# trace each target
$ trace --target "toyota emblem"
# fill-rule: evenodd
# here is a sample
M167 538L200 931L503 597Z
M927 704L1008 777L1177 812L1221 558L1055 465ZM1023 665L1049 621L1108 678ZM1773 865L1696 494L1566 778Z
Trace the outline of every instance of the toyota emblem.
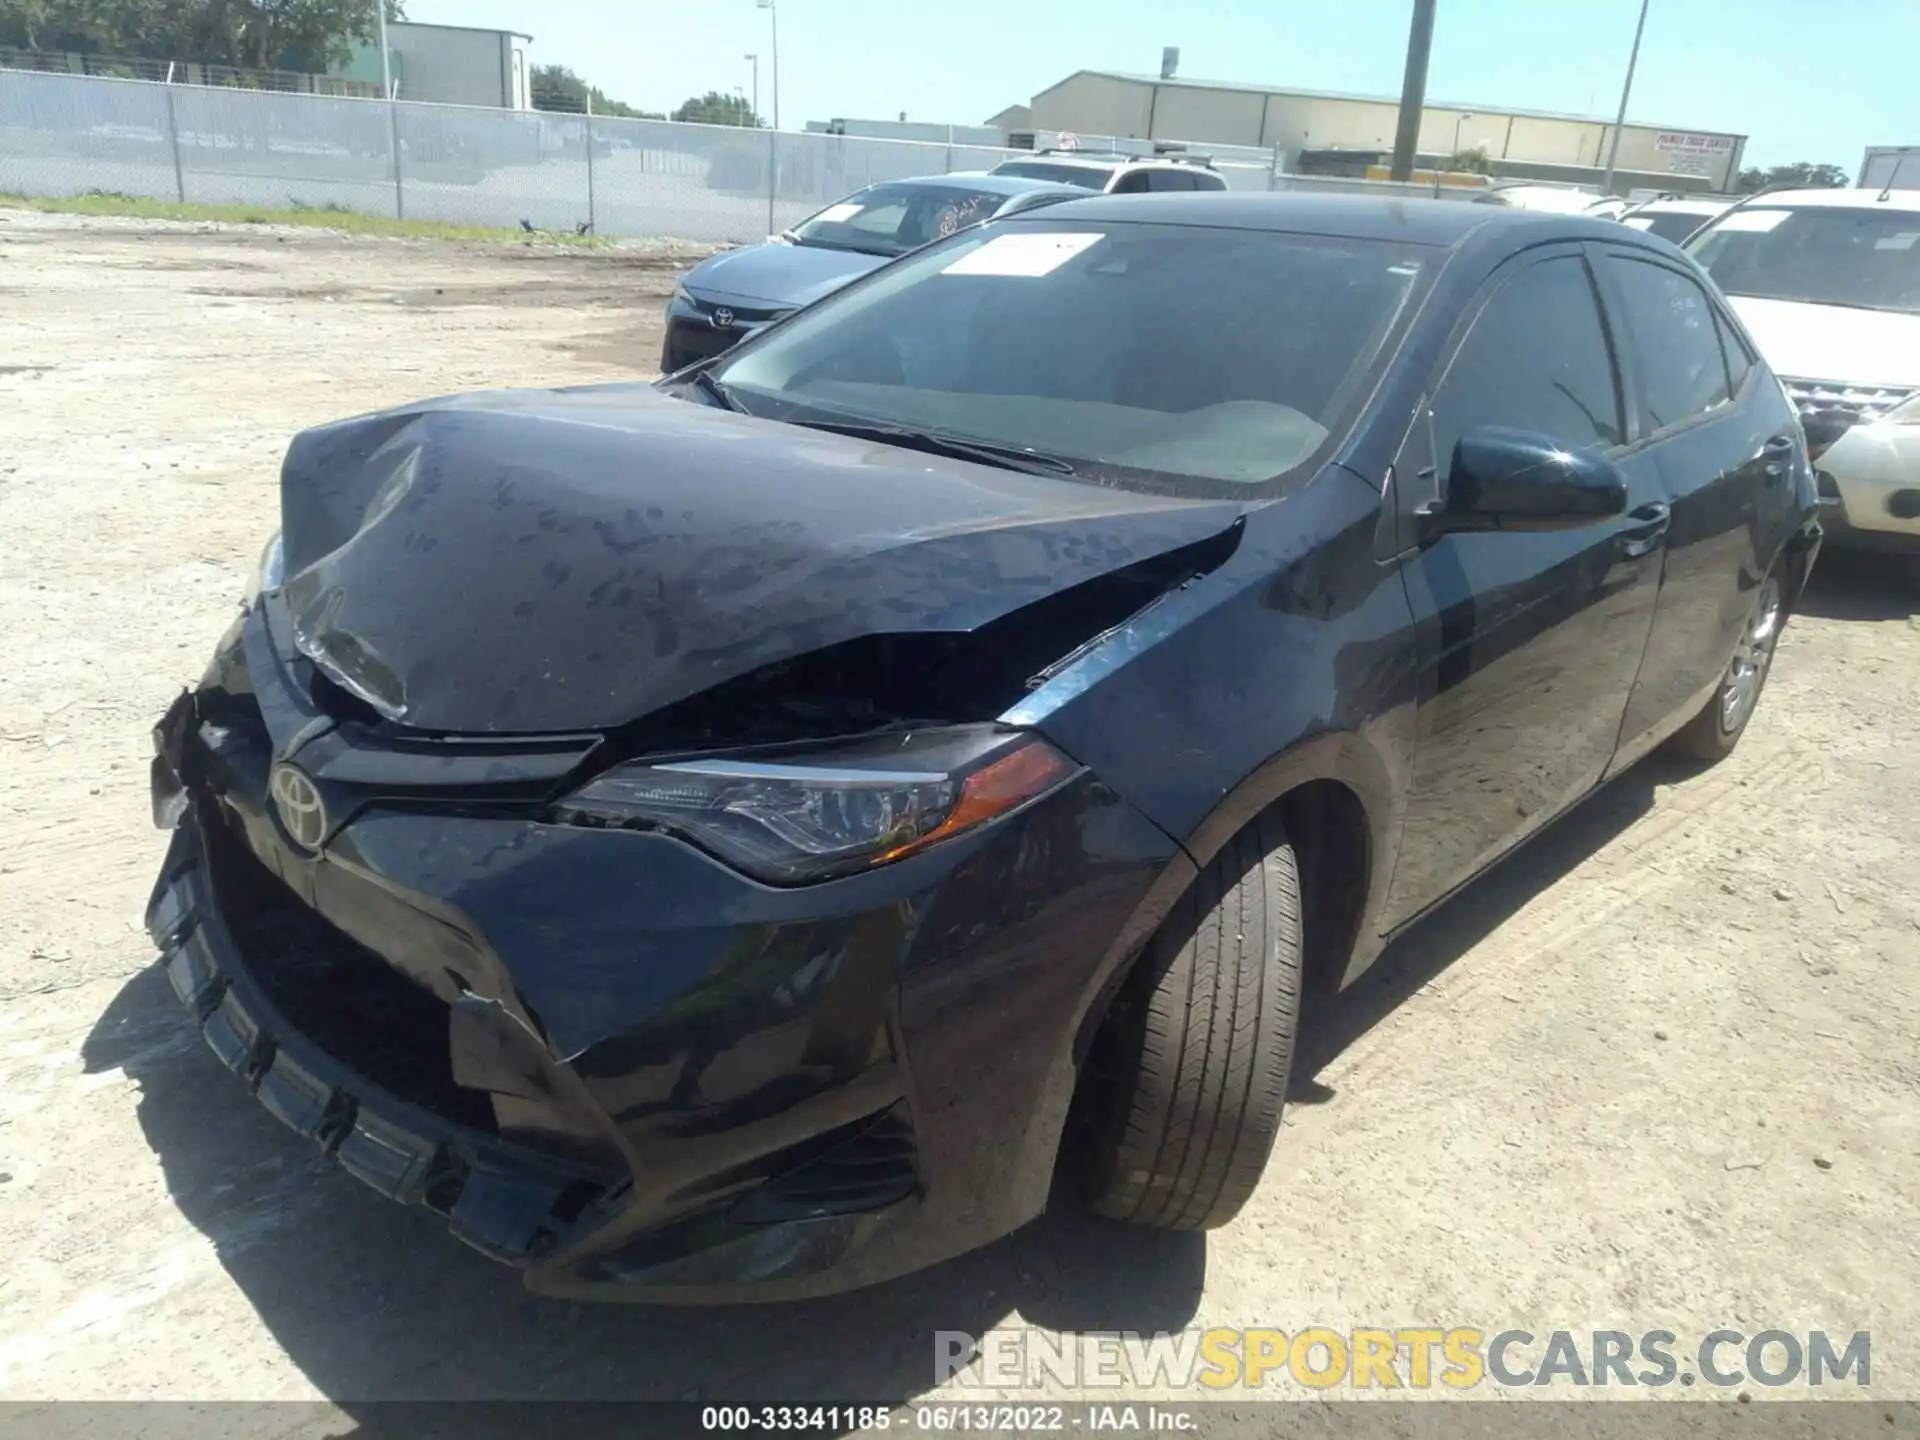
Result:
M275 767L269 784L275 807L290 838L302 849L310 853L317 853L328 832L328 817L324 802L316 786L304 772L290 764L282 763Z
M721 307L715 309L712 313L712 322L715 327L723 329L729 328L733 325L735 317L734 312L727 308Z

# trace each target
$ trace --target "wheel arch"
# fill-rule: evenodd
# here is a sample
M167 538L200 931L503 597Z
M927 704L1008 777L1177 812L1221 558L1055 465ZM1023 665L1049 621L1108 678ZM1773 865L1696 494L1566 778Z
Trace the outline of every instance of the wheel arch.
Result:
M1262 763L1217 803L1183 841L1184 853L1169 864L1116 937L1086 994L1076 1025L1073 1056L1077 1068L1151 937L1202 872L1234 838L1273 807L1281 807L1288 836L1294 842L1307 916L1305 984L1321 992L1338 990L1356 978L1378 954L1382 943L1368 919L1380 913L1392 869L1394 825L1399 813L1387 764L1374 744L1358 731L1325 731L1305 738Z

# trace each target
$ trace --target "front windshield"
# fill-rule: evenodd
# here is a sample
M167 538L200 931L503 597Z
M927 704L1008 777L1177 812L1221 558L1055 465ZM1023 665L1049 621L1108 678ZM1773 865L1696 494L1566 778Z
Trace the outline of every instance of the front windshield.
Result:
M1767 208L1753 206L1729 212L1687 247L1726 294L1920 313L1920 214L1901 209L1835 208Z
M1269 484L1323 453L1373 374L1421 273L1421 251L1377 242L1254 231L1145 224L1001 222L911 257L822 302L743 348L715 372L737 404L754 413L799 423L859 422L935 432L1059 458L1084 479L1178 494L1238 495Z
M1012 197L1003 192L950 183L887 182L868 187L810 217L787 233L796 243L893 257L990 217Z

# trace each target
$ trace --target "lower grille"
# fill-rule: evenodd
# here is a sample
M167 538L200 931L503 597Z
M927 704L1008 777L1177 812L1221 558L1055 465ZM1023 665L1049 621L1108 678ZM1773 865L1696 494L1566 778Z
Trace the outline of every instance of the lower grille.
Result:
M733 1208L728 1218L738 1224L771 1224L874 1211L909 1197L918 1186L915 1138L903 1106L895 1106L858 1131L797 1168L766 1183Z
M677 321L670 322L663 368L669 373L706 359L722 354L744 337L740 331L716 329L704 324Z
M498 1134L493 1107L488 1095L453 1083L447 1005L403 976L370 951L338 930L303 902L221 826L208 825L209 872L233 938L255 981L295 1029L334 1060L400 1099L458 1125L490 1135Z

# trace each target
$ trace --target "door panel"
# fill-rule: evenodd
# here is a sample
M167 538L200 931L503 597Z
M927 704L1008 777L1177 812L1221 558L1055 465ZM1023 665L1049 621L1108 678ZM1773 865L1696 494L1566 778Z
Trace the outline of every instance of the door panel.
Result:
M1444 492L1452 442L1479 424L1503 424L1548 434L1572 450L1600 450L1618 463L1628 484L1628 516L1565 531L1448 534L1406 557L1401 567L1415 621L1421 672L1414 771L1383 928L1396 927L1462 883L1597 784L1610 761L1653 614L1664 544L1663 489L1656 464L1624 450L1625 419L1608 342L1587 267L1577 253L1563 252L1503 269L1439 383L1425 423L1416 425L1393 469L1397 503L1412 505Z
M1720 325L1713 302L1693 278L1653 259L1610 252L1598 257L1604 295L1637 364L1628 367L1639 453L1655 461L1672 513L1663 577L1645 659L1630 700L1611 774L1626 767L1692 717L1721 680L1742 630L1765 559L1760 551L1767 516L1788 492L1792 467L1769 442L1785 439L1790 463L1793 417L1739 351L1728 357L1722 345L1740 343ZM1740 377L1740 394L1733 396L1733 374Z

